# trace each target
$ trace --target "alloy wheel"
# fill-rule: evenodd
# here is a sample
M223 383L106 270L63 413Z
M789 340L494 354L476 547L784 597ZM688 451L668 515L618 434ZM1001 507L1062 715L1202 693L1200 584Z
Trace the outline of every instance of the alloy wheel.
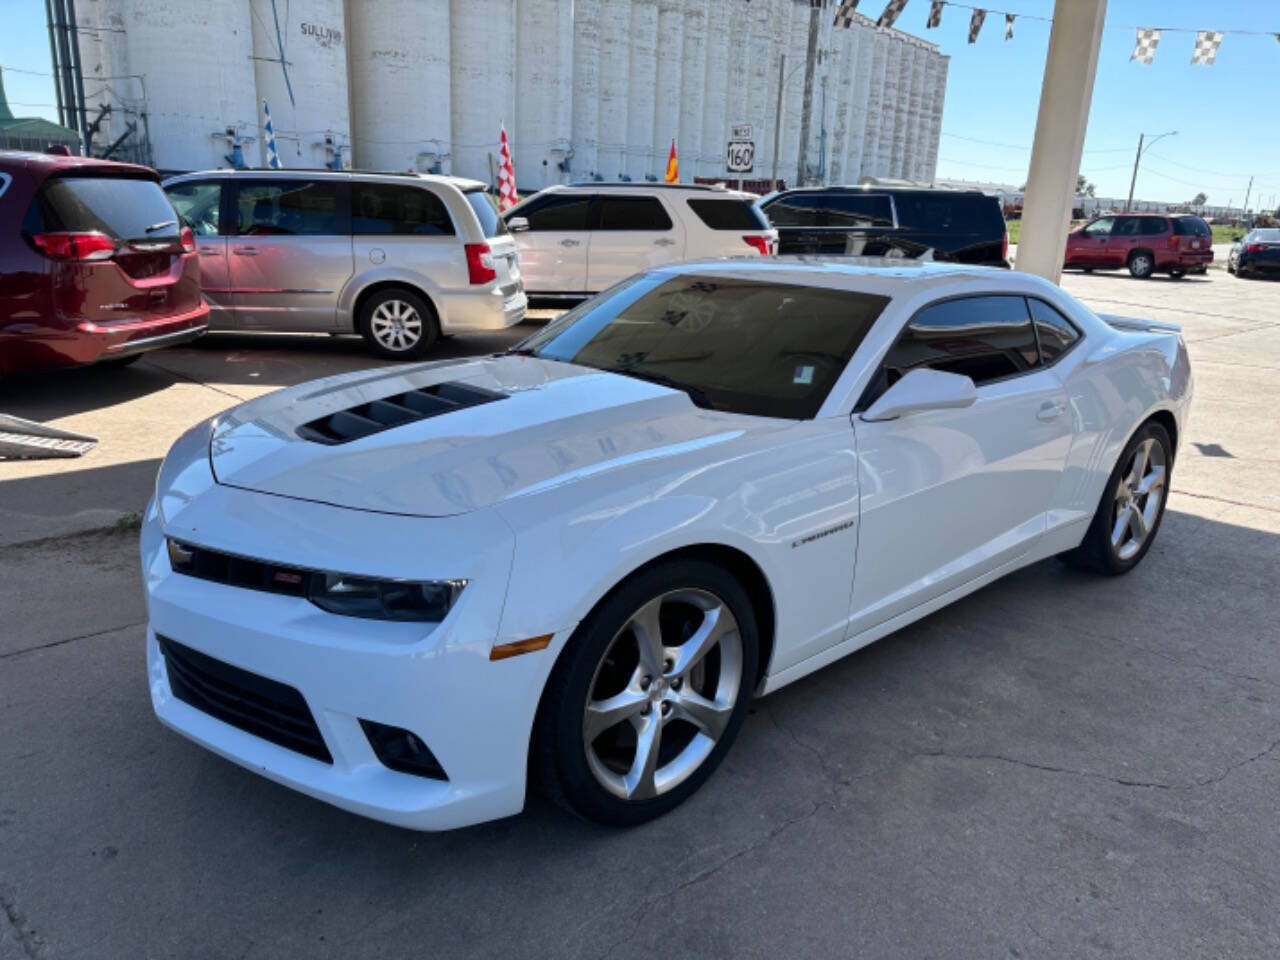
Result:
M422 338L423 330L423 320L414 306L404 301L396 299L388 299L379 304L373 311L369 322L370 330L376 342L389 351L402 352L412 349Z
M1139 254L1134 256L1131 262L1131 269L1135 276L1144 276L1151 272L1152 266L1152 261L1146 254Z
M1117 557L1122 561L1130 559L1140 551L1150 536L1163 502L1167 475L1167 464L1163 445L1153 438L1148 438L1138 445L1128 468L1120 477L1115 491L1111 535L1111 542Z
M663 593L635 610L615 636L595 670L582 719L582 739L589 769L603 789L624 800L644 800L665 794L689 778L706 761L730 722L743 680L743 648L738 622L725 602L706 590L687 588Z

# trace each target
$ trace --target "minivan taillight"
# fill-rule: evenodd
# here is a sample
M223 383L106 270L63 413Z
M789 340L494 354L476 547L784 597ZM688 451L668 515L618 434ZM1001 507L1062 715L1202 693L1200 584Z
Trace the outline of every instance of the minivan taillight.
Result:
M183 252L187 254L196 252L196 245L194 233L191 227L187 226L182 228L180 235L180 240Z
M469 282L473 285L485 284L495 280L497 275L491 249L487 243L469 243L464 246L469 273Z
M766 256L771 254L771 247L770 238L766 236L754 235L744 235L743 240L750 246L756 249L761 255Z
M68 261L92 261L109 259L115 252L116 244L114 240L101 232L55 232L32 235L31 240L36 248L52 259Z

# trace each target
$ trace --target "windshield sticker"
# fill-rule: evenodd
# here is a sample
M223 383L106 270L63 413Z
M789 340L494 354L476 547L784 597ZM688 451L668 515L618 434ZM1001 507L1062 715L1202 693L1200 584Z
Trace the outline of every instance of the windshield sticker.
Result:
M814 365L797 365L793 378L793 383L807 385L813 383L815 369Z

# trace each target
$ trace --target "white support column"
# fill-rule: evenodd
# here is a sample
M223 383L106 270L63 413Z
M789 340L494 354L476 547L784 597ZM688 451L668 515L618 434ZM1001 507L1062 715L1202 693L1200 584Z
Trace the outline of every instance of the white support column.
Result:
M1022 231L1016 259L1017 268L1057 282L1060 277L1069 222L1092 97L1107 0L1056 0L1023 213Z

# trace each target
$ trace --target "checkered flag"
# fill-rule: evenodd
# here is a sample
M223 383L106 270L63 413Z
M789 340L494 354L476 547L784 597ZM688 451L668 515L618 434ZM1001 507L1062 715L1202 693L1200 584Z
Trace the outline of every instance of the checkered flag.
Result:
M942 11L945 4L943 0L932 0L926 28L931 29L939 27L941 21Z
M1150 29L1138 28L1136 35L1136 43L1130 61L1136 61L1143 65L1151 65L1162 33L1161 29Z
M848 28L852 26L853 22L853 16L856 10L860 0L841 0L840 6L837 10L833 24L834 27L841 27Z
M907 0L890 0L877 21L876 27L891 28L907 3Z
M268 103L264 98L263 109L265 118L264 131L265 135L264 142L267 153L267 166L271 169L281 169L282 165L277 147L274 129L269 109Z
M968 36L968 44L975 44L986 16L986 10L975 8L972 12Z
M514 170L507 136L504 124L500 128L500 142L498 176L499 190L499 211L505 211L515 205L518 201Z
M1006 26L1005 35L1005 40L1008 41L1012 39L1013 35L1013 27L1015 19L1015 15L1007 12L1005 15Z
M1224 35L1221 31L1198 31L1191 63L1196 64L1213 65L1220 45Z

